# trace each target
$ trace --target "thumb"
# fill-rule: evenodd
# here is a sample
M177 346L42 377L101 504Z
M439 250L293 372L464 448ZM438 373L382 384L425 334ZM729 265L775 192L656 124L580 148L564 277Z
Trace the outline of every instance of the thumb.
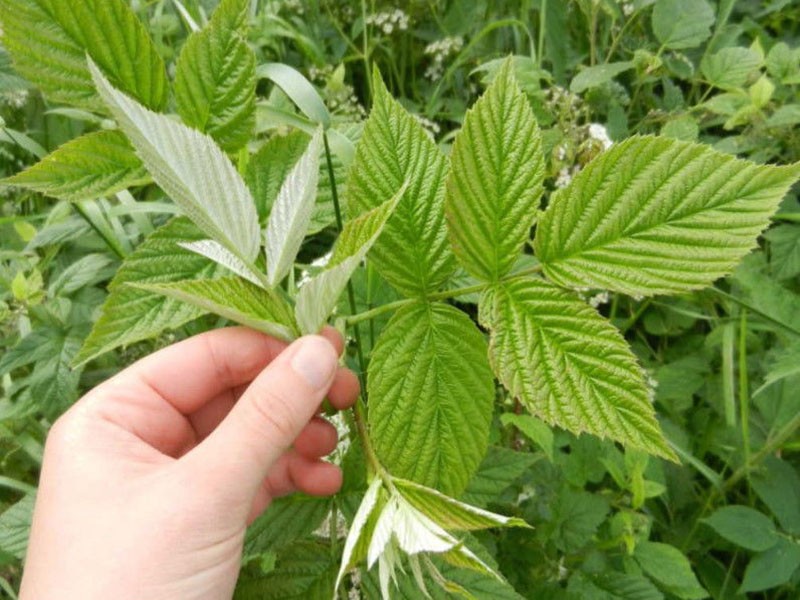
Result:
M285 350L256 377L227 416L203 442L185 457L202 469L203 478L218 489L236 490L244 495L243 500L249 502L278 458L292 445L295 439L314 415L332 383L338 367L338 357L333 345L322 336L307 336L296 341Z

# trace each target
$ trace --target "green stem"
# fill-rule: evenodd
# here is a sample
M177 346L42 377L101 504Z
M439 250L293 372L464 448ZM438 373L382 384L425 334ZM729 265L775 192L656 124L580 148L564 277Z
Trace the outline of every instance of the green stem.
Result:
M746 346L747 326L747 310L743 309L740 314L739 333L738 381L739 387L739 396L740 422L743 444L743 453L746 465L750 462L751 449L750 445L749 422L749 386L747 366L747 350Z
M547 0L542 0L541 2L540 19L538 37L538 43L536 61L537 59L537 67L541 69L542 63L545 39L547 7Z

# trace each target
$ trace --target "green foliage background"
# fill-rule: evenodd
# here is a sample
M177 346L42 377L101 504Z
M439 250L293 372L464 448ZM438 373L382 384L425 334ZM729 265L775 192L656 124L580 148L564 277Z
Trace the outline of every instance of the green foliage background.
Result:
M293 129L308 129L315 106L287 95L268 65L281 62L299 69L318 89L337 129L354 141L377 94L372 69L378 67L391 94L420 121L440 150L449 154L466 112L511 53L515 74L541 128L546 198L551 198L612 142L651 133L713 145L717 150L761 163L791 164L800 160L800 6L790 0L516 0L410 0L400 8L378 1L253 1L247 40L225 35L221 23L238 17L216 12L208 33L186 42L193 23L205 23L216 1L126 1L138 17L137 36L149 64L164 65L177 82L174 99L167 99L166 81L144 81L109 57L93 57L104 69L119 72L112 82L156 110L166 106L214 136L239 162L263 220L289 167L268 162L274 154L298 159L306 141ZM682 463L678 466L586 435L576 437L524 413L519 403L498 392L489 451L460 498L473 504L523 518L535 528L475 534L466 543L503 574L510 584L443 566L442 572L480 598L796 598L800 587L800 322L800 208L796 190L786 197L759 245L732 274L705 291L645 299L594 290L589 300L621 330L655 385L654 404L667 437ZM105 128L107 116L88 79L69 94L57 73L33 86L31 63L10 61L13 43L0 51L0 176L11 176L87 132L102 144L109 176L85 184L108 190L105 198L75 201L67 182L29 181L29 191L0 187L0 590L15 597L44 437L51 422L85 391L142 355L172 341L225 323L170 299L154 300L138 341L71 369L121 261L176 212L125 149L128 142ZM330 551L342 541L321 525L330 511L351 518L364 491L363 457L352 451L344 454L345 488L334 500L293 497L278 502L248 533L240 598L326 598L339 566ZM301 250L301 264L322 255L335 237L330 184L322 177L310 237ZM241 113L225 115L211 83L185 76L205 69L221 73L231 81L258 75L256 96L240 96ZM371 268L355 273L355 296L359 312L399 299L394 289ZM0 12L5 32L24 25L22 14L44 10L45 0L6 0ZM209 262L179 250L180 279L210 274ZM156 248L193 235L178 219L147 242ZM390 316L386 313L364 325L364 350L368 353ZM377 577L363 571L359 588L365 597L377 597ZM399 597L420 597L411 577L400 582ZM477 319L477 298L461 297L457 306ZM447 285L461 288L476 281L459 269ZM334 164L339 191L347 183L343 165ZM65 64L83 64L83 50L76 49ZM142 291L130 288L124 302L140 302ZM73 141L75 165L89 159ZM39 35L31 38L31 53L47 44ZM413 294L417 282L400 282L398 288ZM214 63L234 55L236 69ZM184 324L162 334L166 322ZM410 309L393 318L417 318ZM218 58L206 48L226 47ZM440 268L444 280L454 265Z

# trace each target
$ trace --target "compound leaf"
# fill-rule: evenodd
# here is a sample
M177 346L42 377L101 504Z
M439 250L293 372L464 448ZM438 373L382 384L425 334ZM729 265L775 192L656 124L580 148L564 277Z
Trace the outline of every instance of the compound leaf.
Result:
M600 288L639 296L679 293L704 287L731 271L740 259L755 247L758 235L764 230L785 193L800 176L800 164L779 167L754 164L698 144L660 137L645 136L631 138L613 147L593 161L565 188L554 193L547 209L539 220L534 247L546 275L558 284L578 288Z
M126 259L109 285L109 295L101 309L101 315L72 363L79 365L116 348L156 336L165 330L178 327L202 315L203 311L172 299L127 285L129 283L161 283L184 280L195 277L209 277L215 272L216 266L203 257L179 247L180 242L199 240L204 237L191 222L184 218L177 218L158 229L142 243Z
M386 223L408 187L404 185L392 199L348 222L337 240L327 269L310 280L299 291L295 311L298 324L302 333L316 333L334 309L340 296L355 270L364 259L380 235Z
M262 288L240 278L226 277L226 278L194 280L166 283L136 283L128 284L143 290L159 294L185 302L206 312L211 312L243 325L289 342L297 336L289 304L277 292Z
M269 283L275 287L290 271L303 240L307 232L313 210L319 176L319 162L322 149L322 131L318 130L297 163L288 174L282 185L271 211L266 232L267 271Z
M12 55L16 69L39 87L51 100L94 110L103 110L103 104L97 96L86 61L87 54L107 74L113 85L152 110L161 110L167 103L168 85L163 61L144 27L132 10L128 0L4 0L0 4L0 18L3 44Z
M69 201L79 201L111 195L128 187L146 184L150 179L141 162L124 136L118 131L100 131L81 136L64 144L40 162L10 178L4 179L3 183L33 190L52 197Z
M657 424L643 372L619 331L573 294L544 281L535 279L515 279L485 291L480 303L480 320L491 332L489 350L490 361L497 376L504 386L535 415L550 423L577 433L584 432L611 439L668 458L675 459Z
M99 92L156 182L201 230L246 262L252 262L257 256L260 246L260 231L254 202L244 182L228 158L208 136L145 108L113 87L94 63L90 62L90 68Z
M369 421L378 457L392 474L432 487L453 496L462 492L486 452L494 397L493 377L486 356L486 343L483 336L466 314L448 305L420 303L407 306L399 310L387 324L373 350L368 379L369 403Z
M387 224L385 233L373 249L372 256L376 267L386 280L407 296L420 296L436 290L454 270L455 264L447 239L443 207L447 159L417 121L393 98L376 72L374 78L374 105L359 143L348 183L349 209L354 216L375 207L386 198L392 197L406 181L410 181L408 190Z
M445 209L449 233L455 255L468 272L483 280L496 281L510 271L529 236L542 191L544 159L541 149L541 136L530 105L513 76L513 63L508 59L486 92L467 113L462 130L455 139L451 156L451 169L447 178Z
M181 50L176 69L175 90L178 111L185 123L212 136L224 150L231 152L236 151L249 141L255 122L255 54L245 41L250 2L246 0L223 0L218 6L206 27L190 36Z

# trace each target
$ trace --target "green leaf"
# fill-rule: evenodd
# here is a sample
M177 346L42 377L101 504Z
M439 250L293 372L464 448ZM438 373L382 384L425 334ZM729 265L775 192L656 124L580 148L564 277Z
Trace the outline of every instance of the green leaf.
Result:
M321 525L325 518L330 512L330 499L297 494L275 499L270 505L269 509L263 513L248 527L244 544L244 557L258 555L270 551L276 551L293 542L310 534Z
M252 262L258 254L261 242L260 230L253 200L245 184L228 158L208 136L176 122L165 116L150 111L112 87L93 62L89 65L100 95L107 104L155 181L202 231L246 262Z
M375 208L348 222L336 242L328 267L305 284L298 293L295 312L300 331L305 334L318 332L328 317L336 307L338 300L355 270L362 262L379 237L389 218L406 191L408 185L404 185L394 197Z
M107 196L127 188L148 183L150 178L127 140L119 131L100 131L85 135L67 142L40 162L17 174L0 182L36 191L48 196L73 202Z
M404 498L419 511L448 531L471 531L501 527L530 527L521 519L500 515L466 504L430 488L402 479L393 479L393 482Z
M710 84L723 89L733 89L742 88L747 82L751 74L761 66L762 59L753 49L739 47L724 48L713 54L706 55L701 62L701 71Z
M494 500L515 481L537 460L532 454L525 452L518 452L502 447L491 446L475 474L469 482L460 499L469 504L476 506L485 506Z
M582 93L588 89L598 87L613 80L617 75L634 68L635 64L630 61L621 61L592 66L583 69L573 78L570 84L570 91L577 94Z
M714 8L705 0L658 0L655 4L652 16L653 31L660 42L666 47L672 49L683 49L696 47L711 36L711 29L715 21Z
M795 333L800 333L800 325L796 316L800 313L800 296L768 274L768 267L764 253L759 251L745 257L730 278L735 284L734 292L739 299L744 301L762 317L766 317L772 323Z
M676 547L662 543L645 541L637 545L634 554L635 559L643 571L668 591L676 596L685 600L703 599L709 596L700 584L692 570L688 559Z
M280 189L270 215L265 235L266 239L267 265L268 278L270 285L275 286L291 271L296 256L307 233L315 200L319 174L319 163L322 150L322 133L319 129L297 163L288 174Z
M577 433L584 432L612 439L666 458L675 459L658 426L643 372L619 331L573 294L538 279L516 279L486 291L480 302L480 321L491 330L489 353L493 369L503 385L535 415L550 423Z
M359 143L348 183L349 210L353 216L366 211L394 195L407 180L410 187L386 227L385 233L373 249L371 258L381 275L406 296L420 296L437 290L455 269L455 262L449 247L444 220L443 202L445 189L444 182L448 166L446 158L416 120L392 97L376 72L373 85L374 105Z
M788 582L800 565L800 544L789 539L781 538L778 543L768 550L754 557L747 566L739 592L741 593L756 592L773 588Z
M18 559L23 559L26 552L32 519L35 500L35 495L28 494L5 510L0 516L0 552L8 553Z
M367 549L371 539L377 515L380 511L379 501L383 483L382 478L376 477L370 484L352 521L343 549L341 562L334 588L338 589L344 575L349 570L355 566L367 556Z
M228 270L236 274L261 287L265 287L264 277L262 273L256 269L254 265L247 264L216 241L210 240L201 240L190 242L182 242L178 244L180 247L198 254L224 267Z
M575 598L590 598L594 600L663 600L663 595L645 576L609 571L589 576L578 570L569 580L568 592L575 594Z
M774 456L769 456L763 463L761 468L752 475L752 485L758 496L769 508L784 529L795 536L800 535L800 477L794 467L789 463Z
M330 600L333 596L337 567L336 557L328 544L315 541L299 541L283 549L278 556L274 570L261 577L253 578L242 578L238 581L233 600Z
M185 123L212 136L226 152L234 152L246 144L250 139L255 123L255 91L256 81L255 68L256 58L246 39L247 22L250 4L249 0L223 0L215 10L207 26L190 36L183 47L177 62L175 80L175 94L178 111Z
M555 192L537 227L535 250L547 276L558 284L571 287L605 289L640 296L683 292L704 287L731 271L740 259L756 246L757 237L765 228L785 193L800 176L800 164L779 167L754 164L713 150L706 146L667 138L645 136L631 138L605 152L586 166L567 187Z
M800 375L800 341L778 352L775 359L765 377L764 382L754 394L754 396L758 394L769 386L784 379L795 376Z
M100 317L72 364L82 364L118 347L156 336L166 329L178 327L200 316L204 312L181 302L126 285L130 283L162 283L212 275L216 269L215 265L203 257L179 247L178 243L204 239L203 235L186 218L176 218L157 230L142 243L124 262L109 286L110 294L103 305Z
M432 487L453 496L462 492L486 452L494 397L494 383L486 357L486 344L482 334L465 314L445 304L420 304L408 305L396 312L383 331L373 351L368 375L369 417L372 437L378 457L392 474Z
M291 310L287 302L275 291L262 288L242 279L226 278L195 280L166 283L128 283L136 288L159 294L185 302L200 309L204 312L211 312L243 325L289 342L297 337Z
M545 423L539 419L531 415L506 413L501 416L501 423L506 426L511 425L515 427L544 451L545 454L552 463L554 459L554 435L552 429Z
M139 21L126 0L4 0L0 4L0 18L3 44L12 55L16 69L41 89L51 100L94 110L102 109L103 105L97 96L86 62L87 53L107 75L115 86L152 110L160 110L167 104L168 86L164 65L143 24Z
M467 113L463 127L455 139L451 155L451 169L447 179L445 206L449 234L455 255L468 272L480 279L496 281L510 271L529 236L541 197L544 162L539 129L529 104L513 76L511 60L505 64L486 92Z
M591 542L601 524L606 520L610 509L608 500L601 496L581 490L576 490L570 486L565 484L561 488L553 502L548 534L560 551L569 554L573 554L585 547Z
M770 264L773 275L778 279L784 280L793 278L800 274L800 225L790 224L783 224L771 229L764 235L769 243L770 255Z
M257 78L270 78L291 99L304 115L316 123L321 124L326 130L330 125L331 117L319 94L313 86L301 73L291 66L280 63L266 63L257 68Z
M769 549L777 543L780 539L771 520L763 514L749 507L737 505L728 505L717 510L704 521L725 539L743 548L759 552Z

